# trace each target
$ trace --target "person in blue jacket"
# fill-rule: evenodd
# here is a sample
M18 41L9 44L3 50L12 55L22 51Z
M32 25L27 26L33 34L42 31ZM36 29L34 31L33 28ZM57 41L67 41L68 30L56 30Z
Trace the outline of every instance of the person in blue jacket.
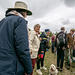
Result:
M27 9L27 6L24 2L18 1L15 3L15 7L13 8L8 8L8 10L6 12L6 17L0 21L0 75L25 75L25 73L28 75L32 72L32 66L30 54L29 49L28 34L27 25L27 21L25 19L27 15L32 15L32 12Z

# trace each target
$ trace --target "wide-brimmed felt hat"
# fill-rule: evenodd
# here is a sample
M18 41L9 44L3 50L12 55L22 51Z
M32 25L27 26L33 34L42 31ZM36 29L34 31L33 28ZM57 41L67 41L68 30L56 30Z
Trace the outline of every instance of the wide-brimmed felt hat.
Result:
M18 1L14 3L16 4L15 5L14 8L7 8L12 10L17 9L17 10L20 9L25 10L27 13L27 15L32 15L32 12L29 10L28 9L27 4L23 2L19 1Z
M69 30L74 32L75 30L75 29L73 29Z

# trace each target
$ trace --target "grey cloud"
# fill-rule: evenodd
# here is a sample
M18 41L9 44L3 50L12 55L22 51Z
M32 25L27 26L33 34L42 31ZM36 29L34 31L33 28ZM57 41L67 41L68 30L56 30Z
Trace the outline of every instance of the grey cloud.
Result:
M14 1L11 2L11 0L1 0L0 2L0 6L4 9L6 10L7 8L12 7Z
M58 29L57 25L46 22L41 22L41 28L44 32L45 29L50 29L51 32L55 33L57 30L57 32L61 29Z
M61 0L64 1L64 4L69 7L75 7L75 0Z
M33 19L44 17L46 15L48 15L46 14L53 10L60 5L60 1L58 0L20 0L20 1L24 1L28 6L28 10L29 8L32 12L33 13L32 18L28 17L28 20L35 20ZM19 1L18 0L4 0L6 1L2 0L1 0L0 5L2 8L7 9L9 7L13 7L15 1Z
M48 25L50 24L46 22L41 22L41 24L43 24L47 26Z
M71 21L68 19L61 19L61 21L62 25L66 25L71 24Z
M69 33L70 31L70 29L75 28L75 23L72 23L66 27L66 29Z
M46 16L44 15L48 15L46 14L53 10L60 5L59 0L36 0L38 1L34 0L30 2L30 0L25 1L27 2L29 8L29 10L30 8L33 13L33 15L32 16L34 20L36 18L34 17L38 18L41 17L39 18Z

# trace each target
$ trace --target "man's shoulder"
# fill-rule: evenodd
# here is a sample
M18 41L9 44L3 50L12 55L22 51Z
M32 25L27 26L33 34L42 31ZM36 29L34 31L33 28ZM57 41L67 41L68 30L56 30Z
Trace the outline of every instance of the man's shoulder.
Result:
M67 36L66 33L60 31L56 36L57 37L61 36L62 35Z
M68 32L67 36L71 36L70 32L69 34Z
M58 35L61 34L67 34L64 32L60 31L58 34Z
M24 18L13 14L11 14L5 18L8 20L15 21L19 22L19 23L23 21L26 22L27 22Z
M60 31L57 35L57 36L61 34L63 32Z
M70 33L66 34L69 35L70 35Z

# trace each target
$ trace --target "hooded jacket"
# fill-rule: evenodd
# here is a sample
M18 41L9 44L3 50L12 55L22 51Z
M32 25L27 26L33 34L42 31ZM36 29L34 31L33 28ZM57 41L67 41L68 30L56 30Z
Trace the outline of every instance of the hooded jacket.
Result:
M39 36L42 38L40 45L39 51L38 54L41 54L41 50L42 51L46 52L47 51L45 50L50 48L49 43L48 37L47 36L45 32L41 32L43 33Z

